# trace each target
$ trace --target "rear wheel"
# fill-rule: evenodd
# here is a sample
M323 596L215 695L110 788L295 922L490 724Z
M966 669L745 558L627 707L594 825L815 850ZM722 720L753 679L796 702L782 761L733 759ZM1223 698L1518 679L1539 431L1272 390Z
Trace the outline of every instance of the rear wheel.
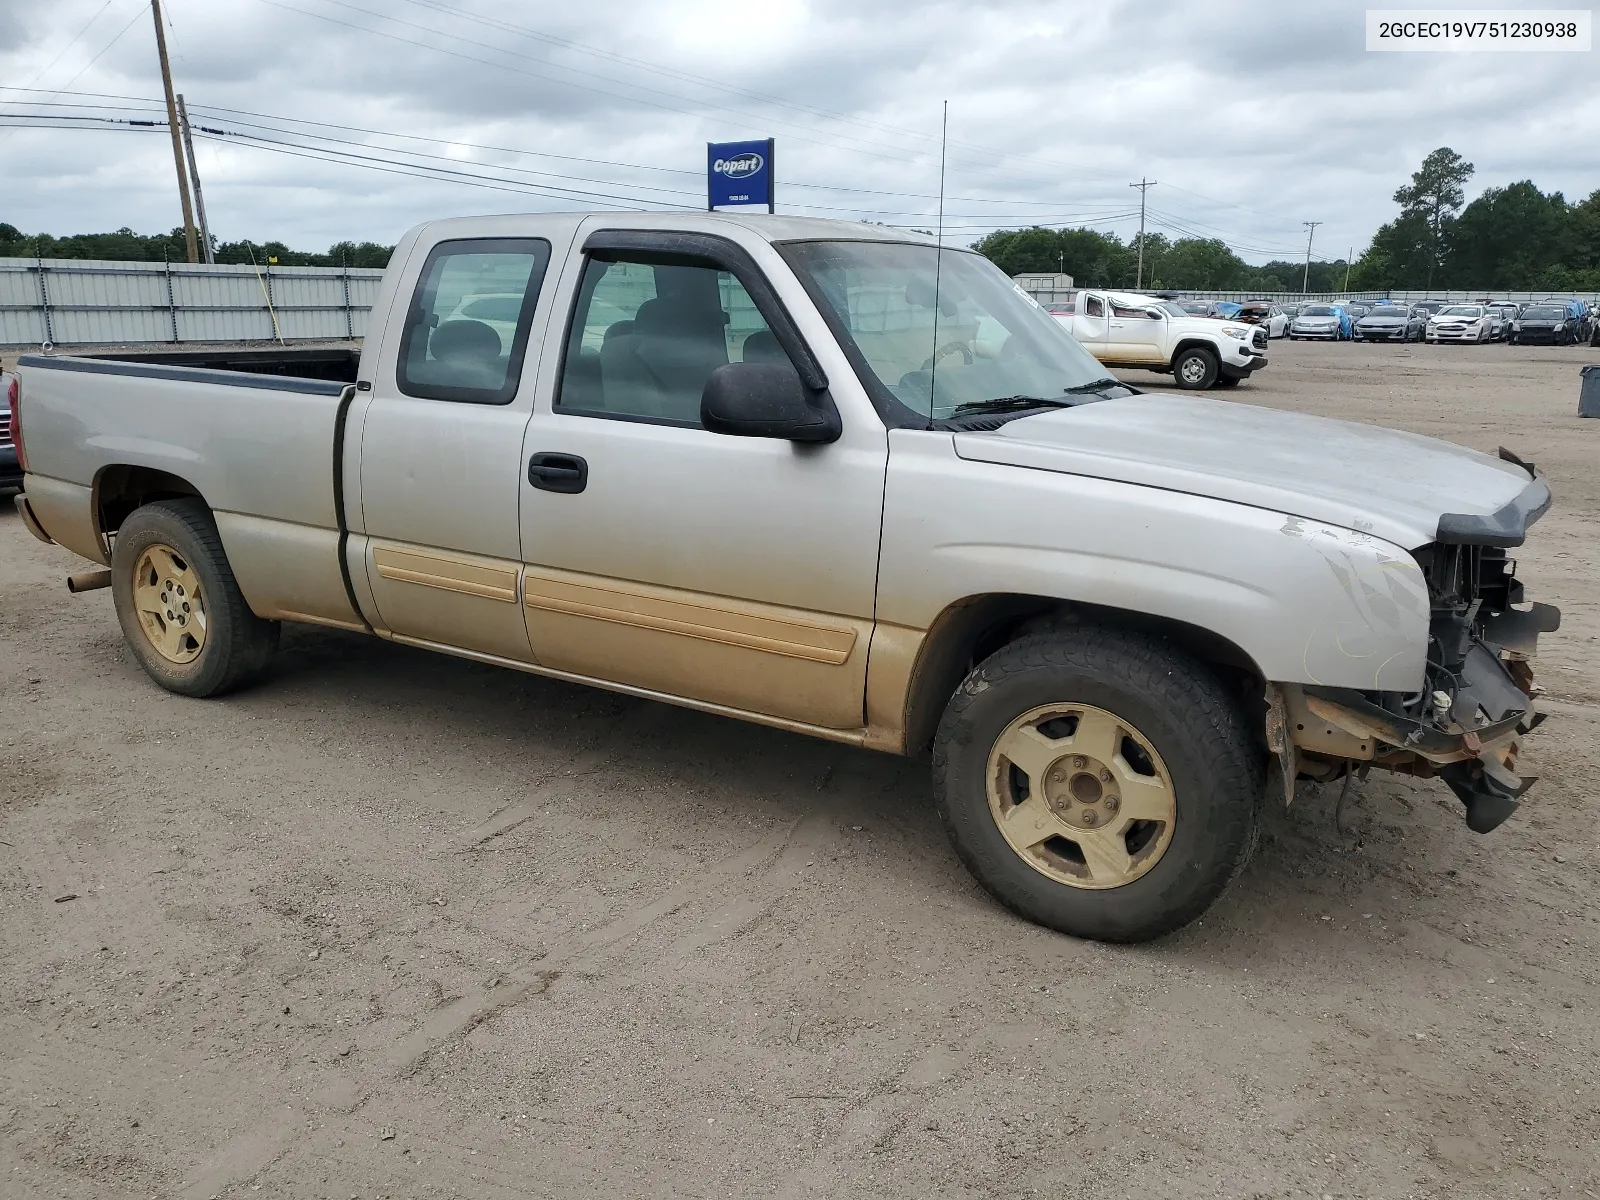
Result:
M1191 390L1203 390L1212 387L1218 378L1219 360L1214 352L1203 347L1190 347L1179 354L1173 365L1174 375L1180 387Z
M1080 627L1014 642L980 664L958 688L943 717L935 744L934 785L941 818L963 862L999 901L1026 918L1067 934L1107 941L1133 942L1158 937L1197 918L1217 899L1248 862L1256 843L1263 787L1262 761L1240 712L1220 682L1201 664L1161 640L1110 628Z
M277 646L279 623L262 620L249 609L226 559L213 517L202 501L185 499L145 504L126 519L117 533L112 562L112 584L115 606L126 640L145 671L164 688L182 695L206 697L232 690L261 672Z

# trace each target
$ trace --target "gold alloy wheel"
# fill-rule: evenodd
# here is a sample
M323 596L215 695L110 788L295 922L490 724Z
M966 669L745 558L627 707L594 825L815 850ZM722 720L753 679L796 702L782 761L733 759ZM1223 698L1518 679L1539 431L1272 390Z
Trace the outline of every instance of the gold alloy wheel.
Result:
M208 622L199 580L192 567L180 553L167 545L155 543L142 552L135 566L133 594L134 607L146 638L155 650L170 662L186 665L198 657L205 644Z
M1100 708L1076 703L1038 707L1014 719L996 740L988 758L987 785L990 812L1009 845L1028 864L1056 882L1087 889L1110 889L1130 883L1150 870L1169 848L1176 820L1176 804L1170 774L1149 741L1129 723Z

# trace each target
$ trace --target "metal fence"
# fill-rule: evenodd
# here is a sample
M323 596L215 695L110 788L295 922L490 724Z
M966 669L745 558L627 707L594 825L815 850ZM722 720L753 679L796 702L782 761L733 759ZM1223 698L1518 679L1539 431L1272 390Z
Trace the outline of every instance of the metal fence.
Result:
M11 347L57 345L334 340L362 339L383 271L369 268L299 267L0 258L0 345Z
M1154 290L1181 299L1223 300L1241 303L1256 300L1295 304L1315 302L1332 303L1389 299L1397 303L1408 304L1423 300L1435 300L1447 303L1476 303L1485 299L1521 303L1542 300L1552 295L1568 296L1600 306L1600 292L1517 291L1438 289L1430 291L1395 291L1373 290L1318 293L1163 289ZM1064 289L1030 286L1027 276L1017 276L1014 280L1041 304L1065 303L1081 288ZM1147 287L1141 294L1154 294ZM1113 288L1104 290L1118 291L1129 290Z

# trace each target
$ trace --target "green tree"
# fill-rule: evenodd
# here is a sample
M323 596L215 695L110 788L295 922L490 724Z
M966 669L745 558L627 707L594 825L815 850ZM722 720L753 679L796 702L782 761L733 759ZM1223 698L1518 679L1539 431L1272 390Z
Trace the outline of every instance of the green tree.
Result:
M1428 232L1429 270L1424 286L1431 289L1435 271L1443 264L1450 228L1464 201L1463 186L1475 171L1474 166L1449 147L1441 147L1427 155L1418 171L1413 173L1410 183L1397 189L1392 198L1401 206L1402 217L1421 217Z
M141 235L126 227L110 233L68 235L60 238L47 234L28 235L9 223L0 222L0 257L33 257L119 261L184 262L188 258L184 231L180 228L158 235ZM371 242L339 242L323 254L293 250L281 241L258 243L247 240L219 243L212 239L217 263L247 264L254 260L258 266L274 265L385 267L394 248Z
M1471 289L1497 290L1524 287L1566 287L1569 271L1562 252L1571 239L1572 212L1561 193L1544 194L1528 179L1502 187L1490 187L1464 208L1453 226L1447 276L1452 286Z

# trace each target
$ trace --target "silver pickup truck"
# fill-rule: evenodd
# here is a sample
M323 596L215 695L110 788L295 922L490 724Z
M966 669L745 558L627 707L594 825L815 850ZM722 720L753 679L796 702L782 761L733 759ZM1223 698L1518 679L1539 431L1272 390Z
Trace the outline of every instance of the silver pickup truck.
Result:
M143 360L26 356L13 421L27 476L19 505L30 530L110 569L73 576L76 586L110 586L131 651L160 686L194 697L222 694L264 670L285 620L334 627L901 755L932 753L933 796L961 858L999 900L1027 918L1079 936L1131 942L1190 922L1219 896L1253 853L1264 795L1376 768L1441 778L1463 802L1468 827L1487 833L1518 807L1517 738L1537 724L1529 659L1556 610L1526 603L1509 554L1551 499L1530 465L1411 435L1187 395L1148 395L1122 384L984 258L874 226L763 216L607 213L442 220L410 231L397 246L360 355Z

